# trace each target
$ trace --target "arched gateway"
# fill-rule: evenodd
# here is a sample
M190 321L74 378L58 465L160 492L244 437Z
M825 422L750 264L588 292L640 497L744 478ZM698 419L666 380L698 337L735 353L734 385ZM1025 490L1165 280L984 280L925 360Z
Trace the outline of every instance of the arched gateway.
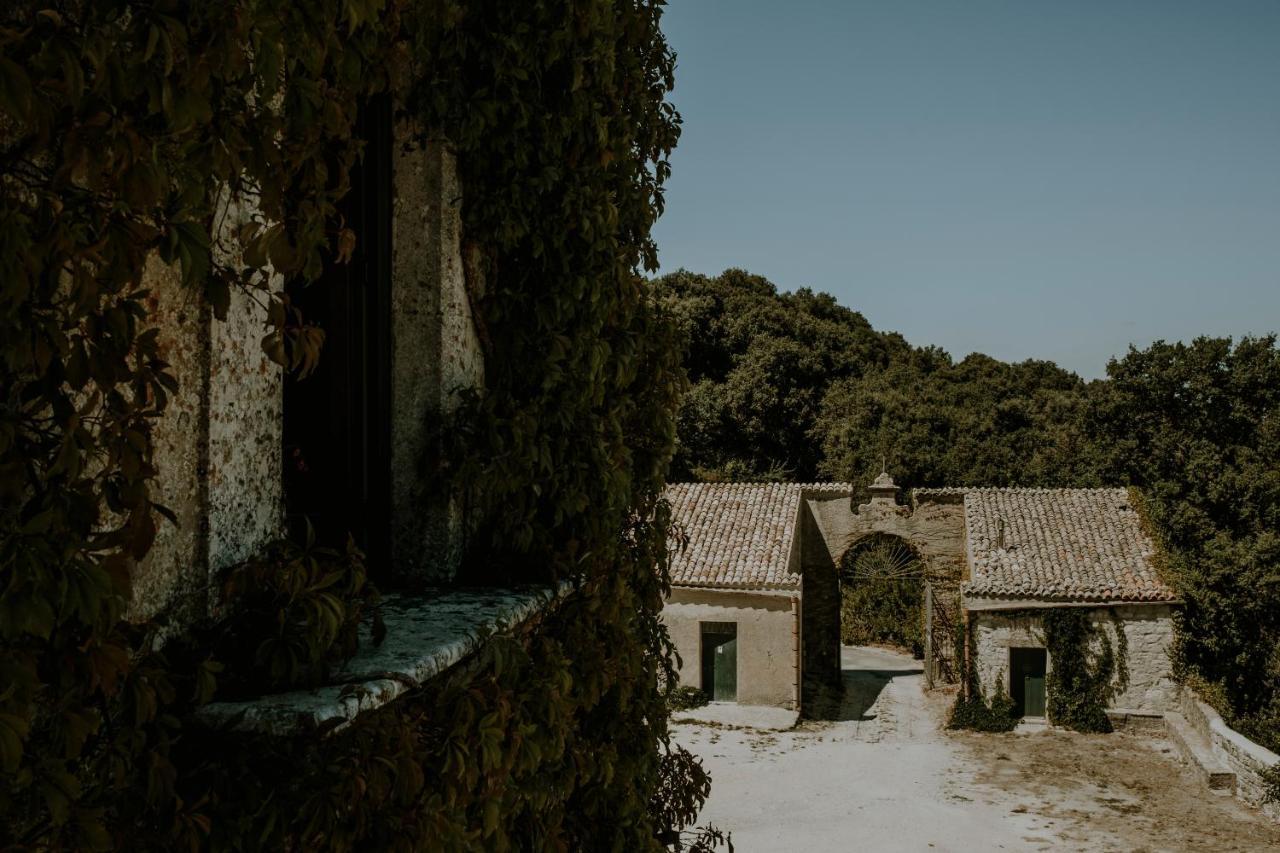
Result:
M896 571L920 584L922 632L921 642L927 680L954 680L954 626L959 610L959 587L965 565L963 493L950 490L916 491L912 507L898 504L898 488L887 473L881 473L867 490L871 500L858 506L851 490L835 493L822 489L807 490L802 494L800 571L805 631L802 653L802 702L810 708L823 705L840 686L841 574L849 572L851 559L876 547L884 548L897 541L904 552L897 559L902 563Z

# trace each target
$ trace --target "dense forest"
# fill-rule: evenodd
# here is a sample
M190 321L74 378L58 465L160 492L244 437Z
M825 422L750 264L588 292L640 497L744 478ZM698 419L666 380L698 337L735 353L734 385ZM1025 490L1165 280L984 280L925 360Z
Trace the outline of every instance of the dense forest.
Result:
M897 333L877 331L860 314L808 289L784 294L765 278L730 269L714 277L679 271L654 280L655 290L683 328L690 388L678 416L678 444L671 479L869 482L886 464L900 485L1138 486L1153 533L1164 545L1165 571L1185 600L1174 664L1243 732L1274 749L1280 748L1280 351L1276 338L1199 338L1189 344L1159 342L1112 359L1105 379L1088 382L1048 361L1003 362L975 353L958 361L937 347L911 345Z

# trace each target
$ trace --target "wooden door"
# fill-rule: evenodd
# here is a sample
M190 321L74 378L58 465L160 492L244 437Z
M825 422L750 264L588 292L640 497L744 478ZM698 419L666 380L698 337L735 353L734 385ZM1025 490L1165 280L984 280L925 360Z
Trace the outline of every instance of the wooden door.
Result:
M1015 714L1019 717L1041 717L1045 715L1046 707L1045 681L1047 666L1047 651L1042 648L1011 648L1009 652L1010 658L1010 693L1015 706Z
M736 661L736 623L703 623L702 640L702 688L713 701L736 701L737 666Z

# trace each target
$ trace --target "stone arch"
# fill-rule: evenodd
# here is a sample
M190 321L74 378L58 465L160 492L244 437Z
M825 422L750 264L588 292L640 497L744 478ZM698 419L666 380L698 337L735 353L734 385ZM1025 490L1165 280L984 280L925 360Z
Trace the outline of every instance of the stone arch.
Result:
M840 598L840 644L845 645L864 645L890 642L907 647L918 657L924 657L927 631L924 626L927 617L925 587L929 577L927 561L912 542L897 533L871 532L857 538L843 553L836 566Z
M918 545L899 533L883 531L870 531L856 537L834 562L842 580L851 571L878 571L884 576L922 578L928 573L927 559ZM869 561L874 561L876 565L871 565Z
M946 680L954 680L954 644L950 639L960 606L959 586L966 566L963 498L960 492L935 491L917 495L910 505L898 504L899 488L885 472L868 487L869 501L859 504L858 491L849 486L824 486L805 489L798 524L799 567L802 577L802 631L805 704L821 705L840 684L840 589L838 569L850 551L873 535L896 536L909 545L923 560L929 577L935 617L929 622L933 641L929 646L935 664L930 674Z

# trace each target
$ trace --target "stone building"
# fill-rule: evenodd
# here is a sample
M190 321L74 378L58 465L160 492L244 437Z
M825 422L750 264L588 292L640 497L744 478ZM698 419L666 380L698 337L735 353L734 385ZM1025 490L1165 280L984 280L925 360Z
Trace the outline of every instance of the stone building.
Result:
M1126 489L975 489L962 492L969 572L964 587L964 602L972 638L971 654L984 695L1003 688L1025 716L1043 716L1046 678L1055 666L1044 645L1043 611L1054 608L1084 608L1095 633L1104 631L1116 650L1123 648L1128 672L1118 673L1112 708L1152 715L1171 710L1178 700L1169 657L1173 641L1173 612L1178 597L1156 571L1156 547L1144 531Z
M897 485L884 473L864 491L845 484L672 484L668 491L676 523L683 528L685 541L672 546L672 593L662 614L682 659L681 680L722 701L815 708L840 687L840 582L849 556L872 537L896 541L915 558L919 581L926 589L924 666L928 680L958 680L957 649L965 646L956 628L967 619L973 631L970 652L984 693L1002 686L1030 717L1043 713L1045 681L1053 666L1045 649L1041 614L1048 607L1087 607L1092 622L1113 636L1123 631L1128 669L1114 708L1143 713L1164 712L1176 698L1170 671L1174 593L1157 575L1154 550L1124 489L917 489L907 506L899 503Z
M712 484L686 483L669 486L668 495L676 522L682 526L688 541L671 555L672 591L662 613L681 658L680 677L683 684L699 687L715 700L799 708L801 665L799 542L796 524L800 513L801 487L788 484Z

